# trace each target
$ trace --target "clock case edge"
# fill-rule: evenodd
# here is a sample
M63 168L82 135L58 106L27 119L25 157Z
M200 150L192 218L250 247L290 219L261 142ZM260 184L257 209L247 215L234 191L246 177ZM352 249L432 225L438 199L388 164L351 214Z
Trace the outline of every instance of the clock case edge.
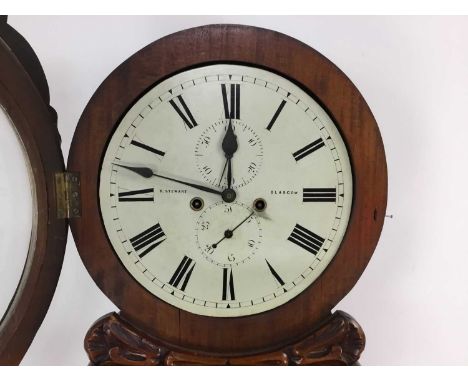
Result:
M150 335L166 340L178 347L230 354L242 354L248 351L273 349L300 338L318 324L328 318L332 309L352 288L363 272L375 249L383 225L387 196L387 173L384 148L377 124L365 100L351 81L332 63L318 52L299 41L278 32L249 26L220 24L203 26L178 32L155 41L132 56L112 72L93 95L81 117L74 135L68 162L68 169L82 174L83 217L71 221L71 228L80 255L88 271L98 286L121 310L122 317ZM220 62L248 64L276 72L297 83L316 99L335 120L350 153L354 179L354 198L349 227L338 253L320 277L300 295L278 308L256 315L233 318L215 318L196 315L173 307L144 290L123 268L112 249L103 228L99 211L97 190L102 153L118 121L138 97L168 76L195 66ZM316 74L307 73L303 66L304 62L310 62ZM224 333L243 333L242 338L230 339ZM318 304L311 304L310 293L318 295ZM360 136L366 138L358 151L357 140ZM286 53L278 54L278 47L283 47ZM300 315L302 319L296 320L293 315ZM269 321L266 329L260 327ZM334 280L337 273L339 281Z
M60 145L60 137L57 127L57 114L50 104L48 83L38 57L26 39L7 23L7 17L3 15L0 19L0 65L2 69L0 76L0 101L15 125L28 157L31 173L31 180L34 184L35 192L32 197L35 202L36 223L33 229L36 239L31 241L27 258L19 284L7 310L0 322L0 365L19 365L39 329L48 310L56 288L62 266L68 230L68 219L57 219L56 196L54 174L63 172L65 168Z

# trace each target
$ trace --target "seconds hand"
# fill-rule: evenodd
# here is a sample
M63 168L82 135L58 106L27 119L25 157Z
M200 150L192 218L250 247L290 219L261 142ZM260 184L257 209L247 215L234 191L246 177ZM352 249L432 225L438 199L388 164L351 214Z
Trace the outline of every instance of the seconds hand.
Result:
M231 230L229 230L229 229L224 232L224 237L218 241L219 242L213 244L212 247L213 249L217 248L218 244L227 238L231 238L233 234L234 231L238 228L251 217L254 213L254 211L252 211L246 218L235 227Z

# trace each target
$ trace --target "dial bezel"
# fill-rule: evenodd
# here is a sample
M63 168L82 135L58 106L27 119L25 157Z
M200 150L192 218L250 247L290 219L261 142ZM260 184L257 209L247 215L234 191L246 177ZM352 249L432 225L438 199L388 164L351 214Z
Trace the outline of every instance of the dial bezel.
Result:
M382 229L386 203L387 181L384 149L376 122L363 98L349 79L332 63L313 49L290 37L260 28L234 25L211 25L179 32L161 39L144 48L120 65L101 85L84 111L76 130L69 158L69 170L82 173L83 218L71 221L72 231L81 257L87 269L99 287L121 310L124 317L148 333L176 346L225 352L251 352L255 349L278 346L309 331L329 314L330 310L348 293L360 276L372 255ZM108 241L100 215L98 192L101 161L111 135L121 119L139 98L157 83L174 74L191 68L220 62L254 66L276 73L297 84L317 101L334 121L347 147L354 177L354 198L348 229L333 260L319 278L298 296L278 308L251 316L224 318L202 316L183 311L159 299L142 287L121 264Z

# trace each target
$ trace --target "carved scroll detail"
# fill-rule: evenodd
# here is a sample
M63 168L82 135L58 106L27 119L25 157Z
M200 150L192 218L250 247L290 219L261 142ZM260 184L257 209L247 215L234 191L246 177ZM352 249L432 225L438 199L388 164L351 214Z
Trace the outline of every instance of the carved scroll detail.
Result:
M85 336L84 346L90 360L90 364L95 365L160 365L162 360L167 352L167 349L155 343L148 337L122 320L115 312L104 316L94 323Z
M302 341L292 346L289 351L291 363L297 365L352 365L357 362L365 346L365 336L363 331L359 324L348 314L341 311L336 311L327 321L309 336Z
M188 351L171 350L169 346L163 346L153 339L124 321L115 313L108 314L97 321L90 329L85 338L85 349L89 357L91 365L351 365L357 362L365 346L365 336L361 327L352 317L341 311L337 311L320 326L303 340L286 347L277 351L246 356L228 357L220 355L207 354Z

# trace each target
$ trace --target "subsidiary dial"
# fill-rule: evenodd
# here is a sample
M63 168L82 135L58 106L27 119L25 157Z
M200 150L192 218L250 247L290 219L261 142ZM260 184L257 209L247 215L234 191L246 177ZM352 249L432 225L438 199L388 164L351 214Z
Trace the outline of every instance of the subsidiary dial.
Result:
M262 231L259 218L255 215L253 210L242 203L236 202L228 204L220 202L207 208L200 216L197 222L196 229L196 238L197 244L203 256L210 262L221 267L230 267L245 263L254 256L261 243L262 235Z
M236 119L228 120L223 119L215 123L204 130L197 141L195 147L195 155L197 167L205 181L214 186L237 189L244 186L253 180L260 170L263 162L263 146L259 137L252 128L240 120Z

